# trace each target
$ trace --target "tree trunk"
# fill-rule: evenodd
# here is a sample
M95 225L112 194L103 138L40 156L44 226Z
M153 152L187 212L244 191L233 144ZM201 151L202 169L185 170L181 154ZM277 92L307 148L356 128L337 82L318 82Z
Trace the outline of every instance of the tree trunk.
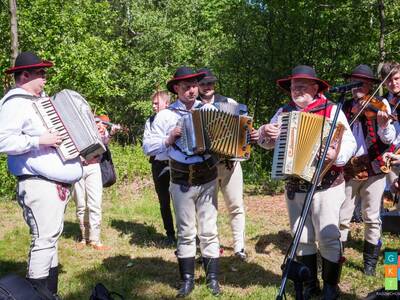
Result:
M379 44L380 58L380 62L384 62L386 54L385 49L385 45L384 41L385 37L385 15L384 8L385 8L384 4L384 0L378 0L378 5L380 20L380 39Z
M379 45L380 61L378 65L377 70L378 75L380 74L382 67L384 63L386 54L385 49L385 45L384 41L385 37L385 25L384 0L377 0L378 7L379 11L380 21L380 36ZM384 91L383 90L383 86L381 86L379 90L379 95L382 96Z
M9 0L10 13L11 41L11 65L13 66L15 62L15 60L18 54L19 43L18 42L18 33L17 12L17 5L16 0Z

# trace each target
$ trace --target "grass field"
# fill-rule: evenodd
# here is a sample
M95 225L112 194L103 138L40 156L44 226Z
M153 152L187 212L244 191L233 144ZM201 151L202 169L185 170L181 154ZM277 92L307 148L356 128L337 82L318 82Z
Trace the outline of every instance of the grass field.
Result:
M59 243L59 252L61 265L60 286L60 293L63 299L71 300L89 299L91 290L97 282L103 282L108 288L124 295L126 299L171 299L175 297L179 274L173 248L166 247L163 243L163 230L158 205L151 180L145 179L132 180L106 190L103 205L103 242L113 247L111 251L100 252L87 247L82 250L75 249L79 233L79 228L74 214L75 206L71 200L67 208L64 233ZM247 250L250 259L245 263L240 263L232 257L232 244L229 223L222 199L220 199L219 227L221 244L224 249L221 260L221 284L223 291L222 299L274 299L280 284L281 274L280 267L286 250L291 240L283 196L253 195L247 192L245 199L247 210ZM28 230L22 218L21 211L16 201L0 201L0 276L10 273L25 274L27 253L30 241ZM378 274L376 278L365 277L361 272L362 262L362 226L354 225L352 237L346 254L347 260L342 273L341 289L343 293L342 299L361 299L371 291L383 286L383 267L381 258L378 268ZM204 284L205 278L201 266L196 267L196 287L190 299L212 299ZM399 239L394 236L384 236L385 247L399 248ZM288 299L293 299L292 285L289 281L287 289Z

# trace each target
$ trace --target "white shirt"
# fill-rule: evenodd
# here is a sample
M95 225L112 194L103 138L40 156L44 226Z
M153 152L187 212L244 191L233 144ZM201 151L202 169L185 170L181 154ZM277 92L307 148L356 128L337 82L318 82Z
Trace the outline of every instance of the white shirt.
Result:
M185 164L192 164L202 162L210 157L210 155L198 156L200 155L189 156L172 146L166 146L165 143L170 133L177 125L182 116L189 113L184 104L179 100L178 100L172 104L168 108L161 111L157 114L152 124L150 131L150 136L143 141L143 148L146 154L151 156L155 155L159 155L157 159L161 160L172 159ZM196 100L193 107L200 105L200 101Z
M151 118L148 118L145 124L145 127L143 137L143 143L142 148L145 154L149 156L151 156L152 134L151 135L153 124L149 123ZM166 151L163 151L155 155L155 160L158 160L163 161L168 160L168 156L167 149L164 150ZM155 119L155 115L153 121L153 123Z
M13 98L4 102L5 99L12 95L21 94L33 96L21 88L16 88L9 91L0 101L0 153L8 153L8 167L10 172L15 176L24 175L40 175L53 180L66 183L72 183L78 181L82 175L82 168L79 157L64 163L54 148L49 146L39 145L39 137L47 130L39 116L34 109L32 100L21 97Z
M234 104L238 104L237 103L234 99L227 97L226 98L228 103ZM215 100L215 96L214 94L210 102L208 103L212 104L216 101L213 100Z
M345 127L341 142L340 149L336 160L334 165L339 166L344 166L348 161L354 154L357 146L356 141L352 133L345 115L341 110L338 116L338 122L342 123ZM266 138L264 134L264 125L259 128L259 133L260 137L258 143L262 148L270 149L274 148L275 144L275 140L271 140ZM282 114L283 108L281 107L275 114L270 121L270 124L278 123L278 117ZM336 112L337 105L332 107L330 118L333 118Z

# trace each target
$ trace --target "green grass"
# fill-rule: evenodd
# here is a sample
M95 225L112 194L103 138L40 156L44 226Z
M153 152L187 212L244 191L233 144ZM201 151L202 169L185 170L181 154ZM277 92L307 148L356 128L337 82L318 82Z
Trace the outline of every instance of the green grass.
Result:
M59 257L61 265L60 284L60 293L64 300L75 300L88 299L95 284L101 281L107 287L124 295L126 299L171 299L175 297L179 277L177 261L172 248L165 247L163 242L164 234L158 203L149 174L148 166L141 162L133 172L127 163L118 166L119 184L105 190L103 205L102 237L104 244L112 246L112 251L100 252L87 247L77 251L76 244L79 234L79 228L75 215L75 204L71 201L68 205L65 217L65 226L63 235L59 243ZM219 227L221 244L224 248L221 263L220 283L224 293L220 299L275 299L281 280L280 266L291 239L285 205L282 196L245 195L247 215L246 225L247 231L246 251L250 254L248 263L239 263L233 257L232 241L229 220L223 200L219 200ZM26 269L26 259L30 241L28 229L23 220L21 211L15 200L0 201L0 277L11 272L24 276ZM362 299L369 292L383 286L383 262L380 258L377 277L365 277L361 271L362 265L362 245L363 233L362 226L353 225L352 239L346 252L347 261L344 265L340 287L343 292L342 299ZM196 287L189 299L214 299L205 287L205 275L200 265L196 267ZM400 249L398 236L384 235L384 247ZM290 281L287 286L287 299L294 299L292 285ZM119 147L115 152L120 165L123 161L121 152L126 150Z

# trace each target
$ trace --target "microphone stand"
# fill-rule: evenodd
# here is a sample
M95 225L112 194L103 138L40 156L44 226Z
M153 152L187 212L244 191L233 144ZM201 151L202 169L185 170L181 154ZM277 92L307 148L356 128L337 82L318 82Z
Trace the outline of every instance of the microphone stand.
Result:
M299 222L297 227L290 247L288 251L289 255L285 258L282 267L283 270L281 283L276 300L282 300L288 278L294 282L296 296L295 300L303 300L303 296L302 292L303 286L303 282L309 279L310 275L310 270L304 265L294 261L294 259L305 224L305 223L319 179L322 169L333 135L337 122L339 114L344 104L346 91L341 91L341 93L334 117L332 121L330 130L328 134L324 150L318 162L310 188L308 189ZM303 271L305 267L308 271Z

